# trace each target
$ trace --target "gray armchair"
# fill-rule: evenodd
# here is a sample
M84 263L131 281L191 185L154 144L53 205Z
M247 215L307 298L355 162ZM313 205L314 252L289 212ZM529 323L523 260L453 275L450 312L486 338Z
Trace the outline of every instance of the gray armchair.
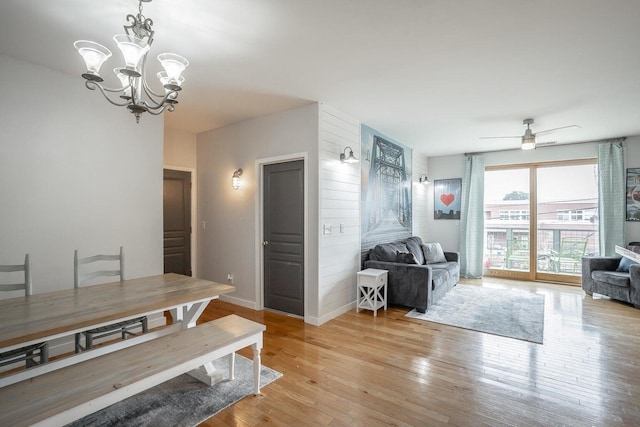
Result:
M636 308L640 308L640 264L634 264L629 267L629 272L617 272L621 257L584 257L582 260L582 287L586 294L591 296L595 293L607 296L613 299L633 304Z

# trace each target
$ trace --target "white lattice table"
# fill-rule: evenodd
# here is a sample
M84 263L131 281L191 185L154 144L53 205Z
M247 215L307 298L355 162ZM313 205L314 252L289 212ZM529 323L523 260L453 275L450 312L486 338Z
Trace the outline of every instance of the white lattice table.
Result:
M372 269L366 269L357 273L357 313L362 309L368 309L373 311L374 317L377 316L377 310L381 308L387 309L387 287L388 273L386 270Z

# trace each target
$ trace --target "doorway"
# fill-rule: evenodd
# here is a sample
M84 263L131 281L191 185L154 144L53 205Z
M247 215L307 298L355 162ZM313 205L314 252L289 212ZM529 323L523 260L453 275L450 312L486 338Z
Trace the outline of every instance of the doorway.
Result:
M267 164L263 165L263 225L263 293L264 307L269 309L304 317L305 283L305 179L304 159L279 163Z
M163 235L164 257L164 273L175 273L192 276L191 262L191 202L191 172L186 171L163 169Z

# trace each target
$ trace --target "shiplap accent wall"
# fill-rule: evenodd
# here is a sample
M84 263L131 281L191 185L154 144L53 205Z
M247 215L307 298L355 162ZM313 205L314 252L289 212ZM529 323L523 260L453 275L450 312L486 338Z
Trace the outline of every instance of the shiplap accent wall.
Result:
M338 158L347 146L351 147L356 157L360 159L360 122L324 104L320 104L319 113L319 270L319 311L318 324L321 324L355 307L356 295L356 274L360 269L360 211L361 163L343 164ZM330 225L331 233L327 234L322 230Z
M430 241L427 231L427 225L429 216L433 217L433 183L420 183L419 179L422 174L426 174L432 182L432 178L428 170L428 156L414 150L413 154L412 177L412 205L413 215L412 219L413 229L412 234L421 237L425 242Z

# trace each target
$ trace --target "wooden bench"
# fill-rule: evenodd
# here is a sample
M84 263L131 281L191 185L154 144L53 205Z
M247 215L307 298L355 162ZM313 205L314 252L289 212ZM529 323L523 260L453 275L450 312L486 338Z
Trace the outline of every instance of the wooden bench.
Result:
M225 317L146 342L69 366L0 388L0 426L19 426L36 425L49 426L66 424L161 383L179 375L201 367L211 361L224 356L229 356L229 377L233 379L233 361L235 351L252 345L253 355L254 393L259 395L260 355L264 325L233 315Z

